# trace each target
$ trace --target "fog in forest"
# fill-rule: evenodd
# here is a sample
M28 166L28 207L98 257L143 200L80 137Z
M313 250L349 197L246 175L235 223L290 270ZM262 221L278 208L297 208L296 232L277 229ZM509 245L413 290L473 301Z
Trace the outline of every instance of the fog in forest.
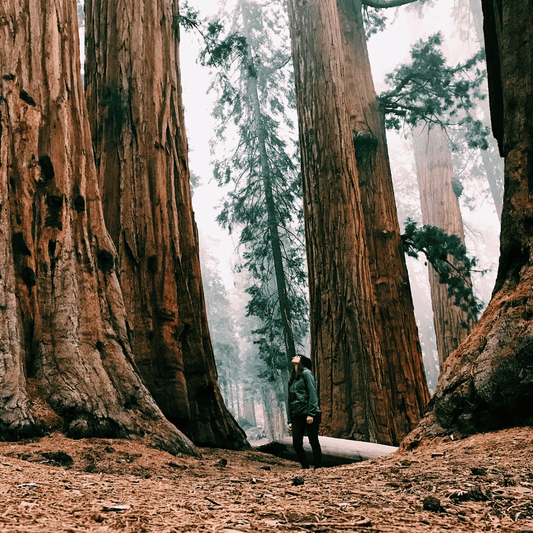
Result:
M217 28L219 42L231 35L244 38L263 63L282 57L284 73L277 78L272 72L259 77L259 105L266 107L267 92L275 90L278 109L269 108L286 158L290 160L274 193L288 211L280 222L282 247L287 253L289 292L296 298L294 320L296 351L309 352L307 293L301 198L293 189L299 186L299 156L297 150L297 121L292 84L288 22L282 3L274 10L261 2L243 1L190 3L183 5L180 55L195 214L200 236L201 264L211 336L218 368L220 386L227 406L251 439L279 437L285 433L285 348L279 322L275 279L267 242L257 243L266 235L264 226L252 229L253 221L262 219L260 192L243 183L247 175L256 180L260 172L251 166L242 145L255 142L243 133L246 128L246 92L250 90L235 57L225 63L212 60L213 34L206 35L200 24ZM473 0L442 0L384 10L366 10L366 27L374 85L378 94L391 90L390 74L401 65L409 64L414 46L441 32L438 50L449 68L467 61L480 50L480 6ZM457 196L467 255L477 261L471 272L473 295L482 309L489 301L497 269L499 222L496 204L501 201L503 165L490 133L482 141L470 139L473 124L460 124L459 118L443 128L452 160L453 192ZM413 125L399 121L395 129L388 129L387 139L400 228L410 220L423 227L420 188L413 148ZM406 257L429 390L433 393L438 377L439 359L426 256L420 253L418 258ZM486 82L482 80L468 115L487 132L489 123ZM252 198L258 203L248 213L237 211ZM478 66L482 78L485 66L482 60Z
M231 156L239 142L238 126L230 124L224 132L225 140L217 139L214 113L217 102L217 85L220 81L220 70L199 65L198 57L203 45L202 37L193 31L183 32L181 44L182 78L190 152L191 169L197 181L192 198L200 234L201 259L208 314L221 387L227 406L252 438L267 437L271 440L284 432L284 402L281 370L267 367L277 358L260 352L266 333L258 333L265 324L265 320L249 311L250 288L254 283L264 289L269 282L252 276L242 262L248 248L238 239L246 224L231 224L231 234L216 221L228 196L235 190L235 182L229 179L222 184L213 178L213 164ZM441 50L449 67L463 62L479 51L479 6L466 0L442 0L384 10L370 10L369 15L385 16L384 25L369 37L368 45L375 87L378 94L387 90L386 76L401 64L409 63L412 45L439 32L442 36ZM501 195L503 166L491 135L487 137L489 144L486 150L465 147L465 127L450 126L446 133L453 160L454 193L458 196L468 256L478 259L472 273L474 295L483 307L489 301L497 269L499 221L483 158L488 152L494 179ZM398 129L388 131L388 145L400 227L409 219L423 226L420 196L413 152L411 127L402 123ZM433 391L437 383L439 362L428 275L428 261L422 254L418 259L407 257L411 288L429 388ZM233 4L202 2L201 6L190 5L211 21L218 20L231 31L244 31ZM259 31L271 32L258 47L273 46L272 54L286 52L289 48L287 22L283 17L276 21L278 28L264 24ZM293 142L297 139L297 123L295 109L288 106L284 118L285 137ZM478 99L470 113L487 127L489 123L487 100ZM270 348L275 352L284 351L282 337L272 334ZM298 350L308 350L309 337L302 335ZM265 298L275 300L275 290L271 280ZM303 243L293 240L293 245L303 250ZM286 98L290 87L281 87ZM486 85L483 81L480 91L486 94ZM260 10L261 3L248 2ZM296 205L293 224L297 224ZM303 322L308 320L304 310Z
M2 439L33 438L60 427L68 438L139 438L171 453L195 454L194 446L242 450L251 442L284 440L294 422L293 443L304 468L298 434L308 432L315 453L318 425L322 436L413 448L428 436L466 435L531 422L531 207L528 195L530 90L523 82L531 68L527 19L510 10L503 21L490 0L478 0L265 0L139 2L138 8L80 0L60 5L9 0L1 12L21 22L4 26L0 106L4 211L1 235L7 236L1 281L5 375L0 413ZM35 26L35 10L43 14Z

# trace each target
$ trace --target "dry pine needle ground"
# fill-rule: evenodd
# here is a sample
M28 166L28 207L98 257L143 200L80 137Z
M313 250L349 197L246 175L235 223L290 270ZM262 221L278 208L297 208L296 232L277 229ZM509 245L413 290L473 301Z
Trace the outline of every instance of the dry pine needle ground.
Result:
M376 460L313 471L302 472L295 463L254 451L238 452L203 448L201 460L185 456L176 457L131 441L96 439L73 441L58 433L39 440L21 443L0 443L0 532L181 532L196 531L230 533L255 531L386 532L463 532L500 531L533 532L533 429L519 428L471 437L460 441L446 439L429 441L412 452L398 453Z

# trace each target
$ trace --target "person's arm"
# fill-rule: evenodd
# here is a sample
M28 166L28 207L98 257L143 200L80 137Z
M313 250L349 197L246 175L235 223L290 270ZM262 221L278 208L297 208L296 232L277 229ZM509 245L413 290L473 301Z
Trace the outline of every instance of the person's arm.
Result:
M314 418L320 411L318 401L318 397L316 388L316 384L314 376L311 371L303 372L303 378L305 381L308 393L308 397L307 416Z
M288 430L291 431L292 431L292 420L290 407L291 401L290 385L289 385L287 413L288 423Z

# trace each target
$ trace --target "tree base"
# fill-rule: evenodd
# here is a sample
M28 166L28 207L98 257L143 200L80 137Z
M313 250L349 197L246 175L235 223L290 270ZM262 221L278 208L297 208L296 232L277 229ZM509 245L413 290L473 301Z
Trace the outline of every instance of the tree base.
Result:
M19 400L10 402L16 407L3 406L0 421L0 441L17 441L41 437L54 432L63 433L66 437L74 439L93 438L112 438L137 440L150 447L168 452L174 455L183 454L199 457L199 452L191 441L163 417L151 418L144 413L132 410L126 410L113 417L100 417L87 411L70 412L61 416L51 407L39 390L38 382L34 379L27 379L26 384L27 397L21 393Z
M533 315L530 299L530 289L533 283L533 268L524 267L519 285L509 281L495 294L476 327L471 334L450 356L443 365L436 391L428 406L427 414L415 430L401 443L401 449L413 449L424 439L452 435L457 438L479 433L533 424L533 327L531 319Z

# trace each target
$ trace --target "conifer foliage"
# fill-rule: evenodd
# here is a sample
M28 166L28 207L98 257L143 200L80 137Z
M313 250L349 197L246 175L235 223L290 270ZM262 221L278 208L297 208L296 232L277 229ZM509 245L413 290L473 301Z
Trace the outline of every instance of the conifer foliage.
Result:
M406 254L418 260L420 252L425 256L439 275L439 282L447 285L449 297L454 299L454 303L466 312L469 319L477 320L483 305L474 294L472 285L470 281L470 275L477 263L477 259L468 257L465 245L457 235L449 235L440 228L428 225L418 228L416 222L408 219L405 225L405 232L402 237ZM449 260L451 255L454 260ZM462 327L468 327L465 323Z
M386 76L386 83L392 88L380 94L380 103L387 116L386 125L388 129L399 129L402 123L413 126L423 122L444 125L463 125L468 127L470 132L469 147L479 146L486 148L489 129L480 121L473 118L470 112L485 96L480 87L486 75L479 65L484 58L484 52L480 51L466 61L453 66L448 66L446 58L440 49L444 40L440 32L429 37L427 41L420 40L411 49L411 64L400 64L394 71Z
M202 31L207 43L200 60L216 74L212 86L218 97L213 114L217 122L212 148L215 157L214 176L219 185L230 189L222 204L217 221L231 232L239 233L240 261L236 268L250 271L252 283L246 290L250 297L246 313L259 318L261 326L254 331L261 357L267 364L271 380L287 369L287 363L306 334L307 320L306 280L302 220L301 191L295 127L291 117L295 107L290 51L283 36L288 32L286 15L281 2L272 2L266 6L253 1L240 0L231 13Z
M476 106L486 97L482 85L486 75L480 64L484 59L484 51L480 50L466 61L450 66L441 50L444 38L440 32L425 40L420 40L411 48L411 63L399 65L394 71L386 76L386 82L392 88L380 95L380 103L386 115L386 126L390 129L400 129L402 124L412 128L424 123L432 127L442 127L446 129L448 139L455 138L454 147L458 148L459 138L463 148L487 150L489 129L475 114ZM461 325L465 328L470 320L476 321L483 305L474 295L470 275L477 260L468 258L461 238L433 225L425 225L418 229L415 222L408 219L402 236L406 253L416 258L422 252L438 274L439 282L447 286L448 295L458 307L467 313L467 320ZM453 191L457 197L461 196L464 187L455 175L452 182Z

